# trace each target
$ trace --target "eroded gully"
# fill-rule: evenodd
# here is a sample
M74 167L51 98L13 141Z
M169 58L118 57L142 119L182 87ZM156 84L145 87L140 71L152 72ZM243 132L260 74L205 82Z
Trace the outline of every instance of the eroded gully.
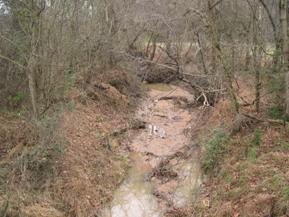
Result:
M188 206L192 202L201 183L201 177L199 161L199 153L192 140L190 133L198 117L196 112L189 111L184 107L195 99L190 93L176 86L162 85L154 86L150 86L149 96L141 105L138 111L136 118L147 123L146 129L139 131L137 135L130 144L132 165L127 178L115 193L112 202L103 212L102 217L162 217L167 210L171 208L180 208ZM191 154L181 152L185 150Z

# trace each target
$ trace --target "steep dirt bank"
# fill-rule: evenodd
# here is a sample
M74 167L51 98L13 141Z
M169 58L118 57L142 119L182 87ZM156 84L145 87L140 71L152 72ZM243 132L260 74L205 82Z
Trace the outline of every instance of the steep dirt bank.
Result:
M273 216L284 217L289 215L289 176L288 172L289 164L289 143L288 126L285 127L280 125L243 118L241 123L235 116L234 111L229 100L225 98L208 112L203 127L207 132L202 143L204 151L204 157L202 164L208 177L204 182L201 195L196 206L191 211L185 212L183 216L218 217L232 216L237 217L266 217ZM253 85L241 79L238 80L240 87L237 94L245 100L249 102L254 100ZM258 114L254 113L254 105L241 108L244 113L252 113L257 117L267 117L268 105L266 97L261 100L263 110Z
M42 119L33 122L16 114L0 115L0 133L1 137L0 152L0 216L19 217L62 217L66 216L81 217L95 216L100 211L98 210L112 198L112 193L127 174L128 165L126 140L125 133L130 129L142 127L142 123L135 122L130 114L135 112L135 107L141 92L137 82L134 78L126 73L114 70L108 74L112 77L117 74L117 82L110 78L105 78L90 82L85 89L72 88L64 97L65 101L53 106Z
M189 111L188 106L194 104L194 96L177 86L163 85L149 85L148 98L140 105L136 118L146 123L146 128L138 131L131 132L131 135L135 134L132 139L129 145L131 152L130 156L131 162L131 168L128 176L116 192L113 199L112 203L106 207L102 216L109 217L156 217L163 216L170 209L183 208L189 206L192 201L195 194L201 183L201 178L198 149L192 138L193 127L198 118L198 112L193 110Z

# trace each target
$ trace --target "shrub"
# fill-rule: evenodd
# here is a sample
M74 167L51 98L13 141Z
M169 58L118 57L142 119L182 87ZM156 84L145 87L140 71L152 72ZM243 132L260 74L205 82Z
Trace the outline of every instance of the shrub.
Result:
M284 110L281 106L277 105L274 105L270 107L267 113L270 118L277 119L281 119L283 118Z
M218 128L214 130L212 137L207 144L206 152L205 157L203 161L203 169L207 172L211 171L216 167L218 163L221 158L227 151L226 145L228 141L228 137L227 137L223 128Z
M25 147L20 156L19 155L12 166L16 174L21 176L22 181L29 181L32 186L36 187L41 187L47 180L47 178L52 177L55 169L54 166L54 161L62 154L63 150L62 145L58 144L53 144L49 145L36 145L32 147Z
M10 96L10 99L13 101L18 103L22 101L24 97L24 93L20 91L16 92L13 96Z

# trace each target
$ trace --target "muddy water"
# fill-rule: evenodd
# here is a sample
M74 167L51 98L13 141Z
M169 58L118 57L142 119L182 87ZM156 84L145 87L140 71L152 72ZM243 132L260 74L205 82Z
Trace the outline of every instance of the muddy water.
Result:
M175 207L178 208L182 208L184 207L194 200L198 192L199 188L199 187L202 183L201 176L200 167L198 159L199 159L198 151L196 149L193 154L190 158L190 159L185 161L178 166L179 175L182 179L183 180L179 181L178 185L173 194L173 202Z
M193 102L194 98L190 93L178 87L166 85L155 85L150 87L149 96L147 100L141 105L137 115L137 118L148 123L146 129L139 132L132 142L130 148L134 151L131 155L132 167L127 178L115 193L113 200L104 212L102 217L162 217L165 212L168 208L168 204L175 207L184 207L191 203L194 198L194 193L201 183L200 179L199 154L197 149L193 151L191 157L186 160L175 160L171 165L172 170L177 171L177 178L166 182L157 179L152 182L147 179L148 174L159 164L161 160L176 153L186 146L191 145L191 139L187 134L197 117L195 113L182 108L176 104L176 100L183 99L188 102ZM159 189L166 189L165 185L169 187L161 193L172 202L164 201L162 199L155 197L153 193ZM168 183L173 183L170 187Z
M156 199L152 194L152 187L150 183L143 180L145 176L151 169L150 164L146 163L141 154L133 153L131 157L133 162L133 165L129 173L129 176L115 193L114 198L110 207L105 210L104 217L160 217L162 213L158 208L158 203Z

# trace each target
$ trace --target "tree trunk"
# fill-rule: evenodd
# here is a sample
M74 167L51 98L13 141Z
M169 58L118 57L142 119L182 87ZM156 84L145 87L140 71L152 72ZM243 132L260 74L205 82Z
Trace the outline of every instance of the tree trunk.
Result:
M216 10L215 5L213 8L212 6L214 1L210 0L208 2L208 10L209 20L211 24L211 39L210 37L212 47L211 48L211 72L215 73L217 72L218 50L215 45L215 44L219 44L219 38L217 29L216 18L217 20L216 14Z
M260 15L260 9L256 1L256 5L255 3L252 13L253 13L253 57L253 68L255 75L255 106L256 112L259 112L260 110L260 99L261 91L260 64L260 57L261 55L259 43L258 23L261 20Z
M205 59L202 46L200 38L198 31L196 34L197 38L197 42L200 48L199 53L200 51L201 61L203 66L204 72L206 75L210 73L209 72L207 68Z
M37 120L38 115L37 102L35 81L35 77L33 72L29 67L27 74L28 81L29 87L29 91L31 99L32 108L33 110L33 114L34 118L36 118Z
M153 49L151 53L150 58L151 61L154 60L155 55L157 46L157 36L154 35L152 39L152 43Z
M36 49L37 43L37 39L36 34L37 36L37 31L34 27L31 37L31 43L32 45L31 49L31 53L28 59L27 64L27 70L26 72L28 80L29 92L30 94L32 107L33 111L33 115L36 120L38 117L37 97L36 84L36 76L35 78L36 66L37 62L36 57L36 53L37 47Z
M282 37L282 41L283 61L283 71L285 74L285 98L286 110L286 114L289 114L289 67L288 63L289 59L288 55L289 55L288 35L288 31L287 14L287 9L286 11L287 5L287 1L285 0L280 0L280 17L281 27L282 33L281 31Z

